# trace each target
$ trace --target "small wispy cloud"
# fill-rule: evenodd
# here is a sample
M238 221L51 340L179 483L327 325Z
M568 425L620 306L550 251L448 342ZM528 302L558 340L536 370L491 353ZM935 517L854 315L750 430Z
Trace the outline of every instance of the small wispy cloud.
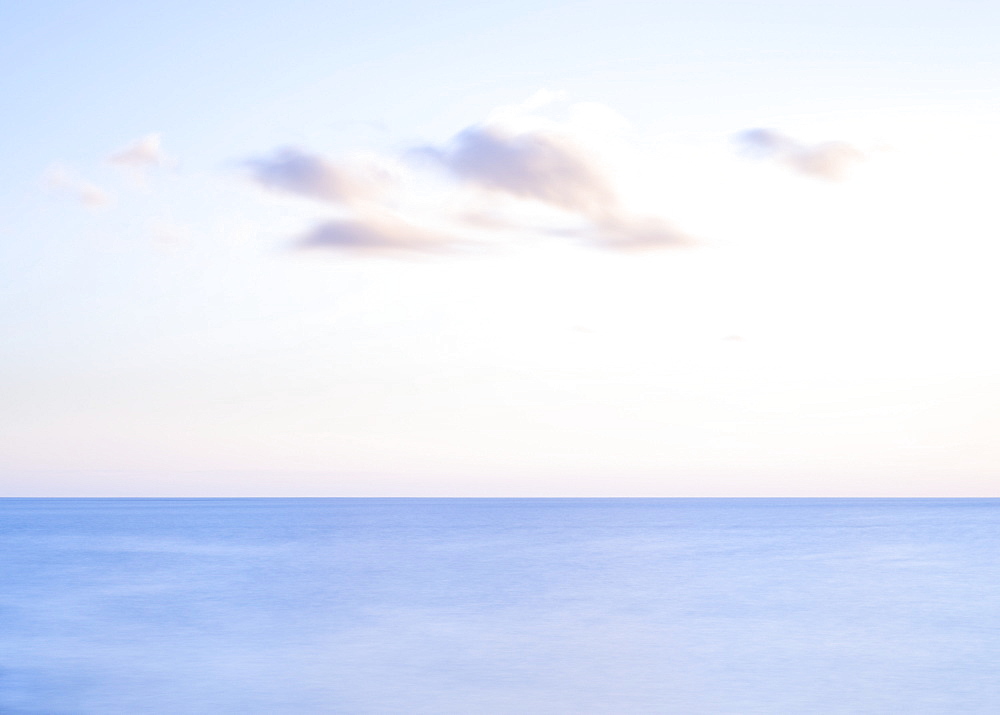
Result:
M112 195L108 192L92 183L86 182L82 182L76 188L77 194L83 204L92 207L100 207L110 205L113 201Z
M624 250L638 250L689 246L697 242L692 237L664 219L652 216L611 215L595 223L592 231L593 241L596 245L606 248Z
M108 156L108 162L117 166L134 170L141 170L156 166L163 166L169 162L169 158L162 148L162 138L160 133L151 133L138 139Z
M169 165L171 160L162 149L161 134L151 133L106 156L105 163L127 171L131 176L133 186L140 187L145 185L147 172L150 168ZM80 178L66 168L59 165L48 170L45 175L45 185L50 189L75 196L81 203L92 208L103 208L115 203L115 196L109 191L94 183Z
M104 189L90 182L77 177L64 167L53 167L45 174L44 181L47 188L73 196L81 203L90 208L103 208L111 205L114 201L113 195Z
M865 154L848 142L834 141L811 144L803 143L772 129L756 128L742 132L735 138L745 153L756 158L771 160L780 163L805 176L829 180L838 180L844 178L850 168L865 158Z
M185 243L189 241L192 234L191 229L187 226L160 219L151 222L149 226L149 231L155 243L160 246L164 247L177 246Z

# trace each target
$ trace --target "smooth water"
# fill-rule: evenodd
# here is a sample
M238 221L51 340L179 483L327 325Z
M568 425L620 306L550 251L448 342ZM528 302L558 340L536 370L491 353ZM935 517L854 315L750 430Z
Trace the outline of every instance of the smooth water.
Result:
M744 714L759 713L1000 713L1000 500L645 499L0 499L0 714L135 714L427 713L432 714L613 713Z

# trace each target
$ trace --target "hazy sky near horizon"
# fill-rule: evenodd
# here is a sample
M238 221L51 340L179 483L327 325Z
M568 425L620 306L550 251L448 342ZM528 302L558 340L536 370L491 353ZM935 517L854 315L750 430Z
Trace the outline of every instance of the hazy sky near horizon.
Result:
M274 3L247 1L210 3L38 2L0 5L0 85L5 159L0 192L0 495L122 495L995 496L1000 459L1000 369L997 188L1000 157L1000 6L987 1L741 2Z

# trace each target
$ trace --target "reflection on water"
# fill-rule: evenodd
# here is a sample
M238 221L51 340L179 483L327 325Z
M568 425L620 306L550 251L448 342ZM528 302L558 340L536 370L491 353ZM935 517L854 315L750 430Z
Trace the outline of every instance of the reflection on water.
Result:
M140 713L233 715L289 713L709 713L996 713L1000 695L1000 500L316 499L0 499L0 712L11 715Z

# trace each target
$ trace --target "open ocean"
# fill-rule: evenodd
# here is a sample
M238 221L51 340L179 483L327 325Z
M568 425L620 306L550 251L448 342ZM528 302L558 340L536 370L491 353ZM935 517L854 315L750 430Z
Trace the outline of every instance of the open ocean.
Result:
M272 715L286 713L569 714L934 713L1000 713L1000 499L2 499L0 503L0 711L3 715L136 714Z

